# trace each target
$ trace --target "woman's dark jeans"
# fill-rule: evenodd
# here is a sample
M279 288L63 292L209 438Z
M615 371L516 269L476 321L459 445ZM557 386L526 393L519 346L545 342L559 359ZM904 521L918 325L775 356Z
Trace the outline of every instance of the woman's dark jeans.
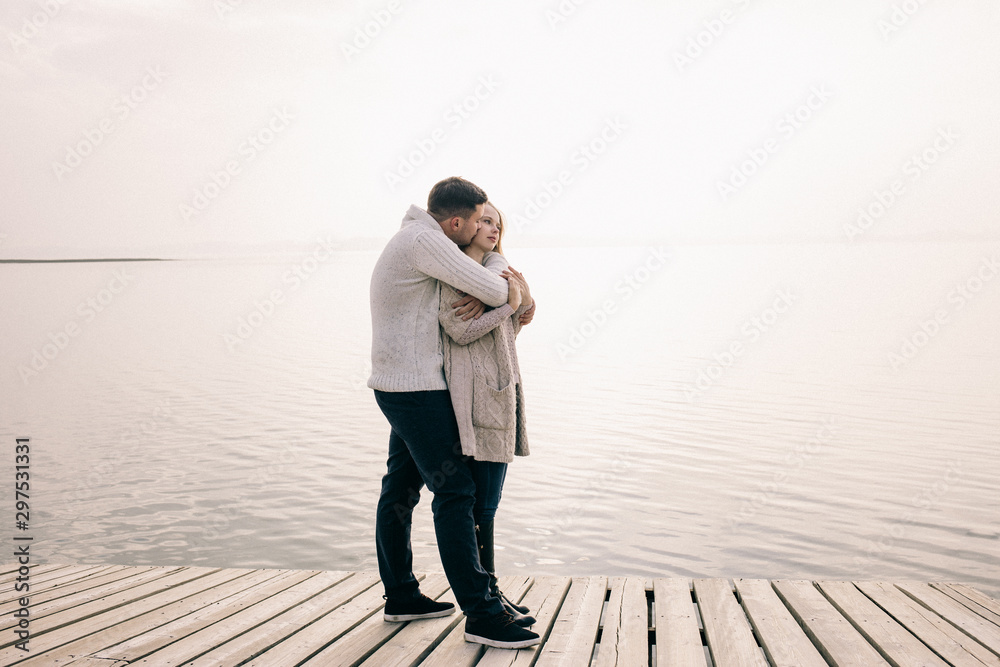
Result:
M457 424L448 391L386 392L375 390L376 401L391 426L386 473L383 478L376 520L376 545L380 575L388 598L406 598L420 588L412 570L412 554L410 538L413 508L418 502L421 488L426 485L433 494L432 509L438 548L443 568L459 606L468 616L479 617L500 614L504 609L500 601L489 592L490 578L480 565L473 516L476 488L468 458L462 455Z
M473 476L476 486L476 497L473 512L476 525L480 525L486 522L493 521L501 499L502 491L508 464L503 462L471 461Z

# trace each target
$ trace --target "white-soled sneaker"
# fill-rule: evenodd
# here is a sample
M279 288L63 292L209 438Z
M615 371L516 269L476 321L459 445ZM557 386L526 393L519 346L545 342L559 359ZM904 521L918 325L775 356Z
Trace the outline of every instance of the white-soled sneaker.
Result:
M525 648L539 644L541 639L538 634L518 625L510 614L506 610L496 615L482 618L469 617L466 621L464 637L466 641L504 649L516 649Z
M407 599L386 599L384 610L384 620L388 622L400 622L441 617L453 614L455 610L454 604L447 602L438 602L418 592L417 596Z

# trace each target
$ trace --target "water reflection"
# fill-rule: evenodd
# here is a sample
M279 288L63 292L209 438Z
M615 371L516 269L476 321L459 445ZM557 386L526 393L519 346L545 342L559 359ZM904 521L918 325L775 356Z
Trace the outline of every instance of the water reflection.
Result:
M533 455L513 463L497 523L498 567L505 572L790 578L873 578L965 581L998 595L998 388L994 338L1000 324L995 285L989 285L904 367L894 370L887 359L984 254L977 245L884 244L863 249L828 246L682 247L627 299L613 287L643 261L648 249L509 249L511 261L532 280L540 314L519 339ZM294 259L133 264L134 281L36 376L24 382L17 371L48 338L76 316L76 305L106 282L113 269L100 265L4 266L0 308L9 325L0 332L8 363L2 386L6 438L30 436L34 445L36 552L47 561L65 562L375 570L373 519L388 430L365 382L370 337L366 283L377 253L349 252L326 264L236 345L226 343L260 297L276 287ZM427 496L417 509L414 542L417 568L439 570ZM789 308L754 337L742 325L768 309L779 289L796 295ZM603 319L592 314L608 299L616 299L614 312ZM685 392L702 374L711 380L693 396ZM932 275L921 269L932 258L942 270ZM745 346L740 355L726 356L735 341Z

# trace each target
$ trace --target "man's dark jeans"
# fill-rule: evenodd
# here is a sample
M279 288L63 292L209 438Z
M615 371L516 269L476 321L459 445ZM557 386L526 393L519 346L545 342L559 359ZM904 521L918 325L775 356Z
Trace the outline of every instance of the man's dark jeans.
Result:
M375 390L376 401L391 426L386 474L383 478L376 520L376 545L380 575L388 598L405 597L418 591L418 583L413 573L410 536L413 508L419 500L420 490L425 484L434 495L432 509L439 552L445 573L461 609L469 616L478 617L497 614L503 611L502 603L489 592L490 577L480 566L473 514L476 488L467 458L462 455L457 424L448 391L386 392Z

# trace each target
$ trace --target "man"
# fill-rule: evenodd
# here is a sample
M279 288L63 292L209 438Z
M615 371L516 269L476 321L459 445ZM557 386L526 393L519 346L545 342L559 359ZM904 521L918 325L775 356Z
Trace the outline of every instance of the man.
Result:
M453 604L437 602L423 595L413 573L410 535L412 512L424 484L434 494L432 509L440 558L455 597L466 616L465 640L502 648L522 648L540 643L539 635L517 625L500 600L490 592L490 578L480 565L472 511L476 490L469 464L461 454L459 433L443 371L443 354L438 321L439 279L492 307L508 302L507 281L460 252L458 245L467 245L477 232L487 198L485 191L463 178L451 177L436 184L430 192L426 211L411 205L397 234L388 242L373 270L370 292L372 320L372 375L367 382L391 427L387 465L377 510L376 543L380 575L385 589L385 621L405 621L453 614Z

